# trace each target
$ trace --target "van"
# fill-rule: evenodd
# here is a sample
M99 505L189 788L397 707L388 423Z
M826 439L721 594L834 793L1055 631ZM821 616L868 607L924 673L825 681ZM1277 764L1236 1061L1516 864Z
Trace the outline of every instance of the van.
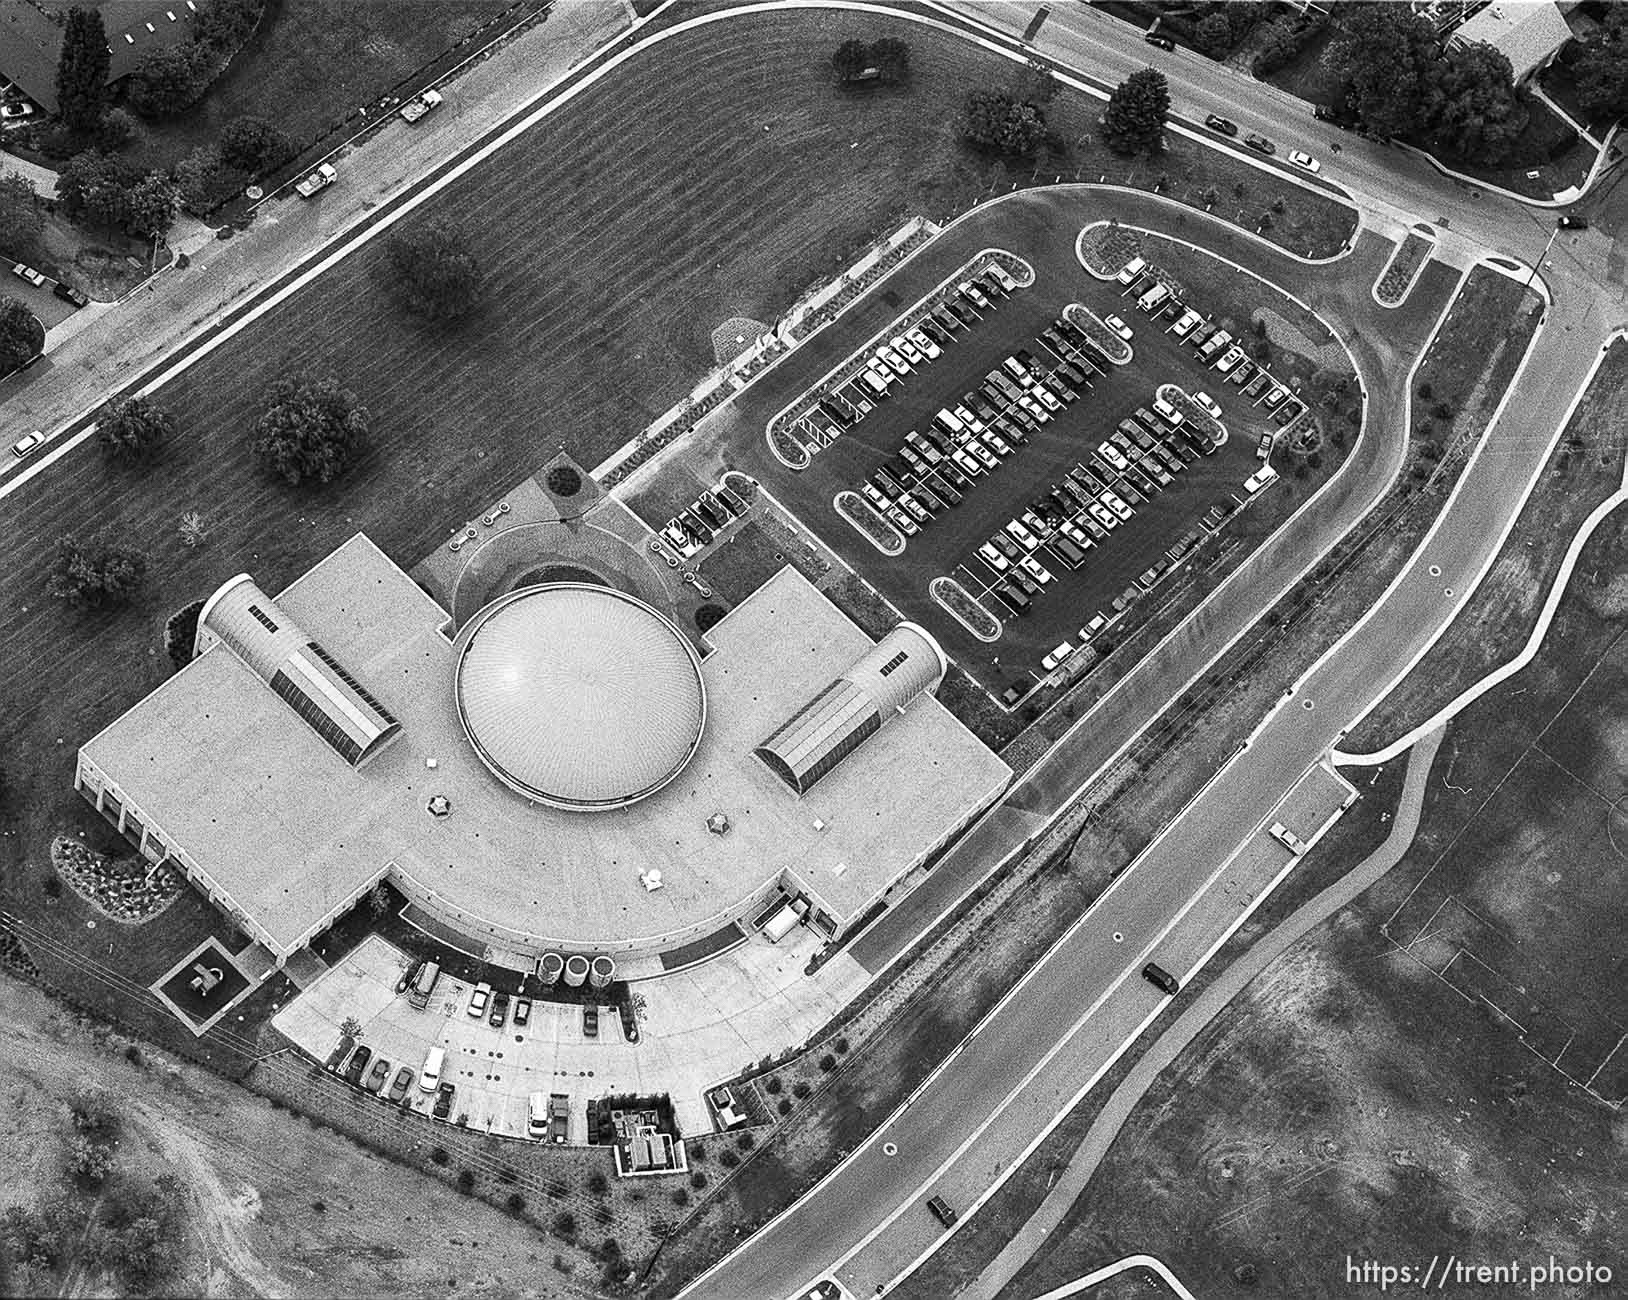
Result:
M967 432L966 427L958 417L947 409L940 409L933 418L933 424L955 439L959 442Z
M1117 281L1122 285L1130 285L1146 269L1147 263L1142 257L1138 256L1130 260L1117 274Z
M409 1004L417 1010L424 1010L439 978L438 964L433 961L426 961L419 969L409 989Z
M874 370L866 369L860 373L859 380L863 387L878 398L885 398L888 394L888 386L878 375Z
M548 1135L550 1119L547 1096L541 1092L531 1092L528 1096L526 1137L536 1140L545 1140Z
M1232 336L1225 330L1218 330L1207 339L1199 349L1201 359L1208 361L1215 356L1232 341Z
M1151 311L1160 306L1170 295L1169 288L1160 282L1146 291L1137 299L1138 305L1143 311Z
M430 1049L425 1058L420 1071L420 1089L426 1093L434 1093L439 1086L445 1062L445 1047L437 1046Z

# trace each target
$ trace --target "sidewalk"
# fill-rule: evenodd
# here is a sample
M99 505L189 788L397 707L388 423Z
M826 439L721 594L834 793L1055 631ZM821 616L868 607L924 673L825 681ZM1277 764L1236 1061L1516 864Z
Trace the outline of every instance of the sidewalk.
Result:
M149 289L51 340L47 367L0 401L6 421L19 427L55 429L97 406L124 377L158 360L242 298L271 281L445 159L457 153L571 70L576 64L631 25L625 9L593 0L559 0L547 22L531 28L447 84L445 106L413 127L397 119L338 160L339 182L312 202L291 198L265 206L250 229L230 240L217 239L196 223L182 223L178 248L188 253L192 265L157 276ZM7 156L5 166L27 166Z

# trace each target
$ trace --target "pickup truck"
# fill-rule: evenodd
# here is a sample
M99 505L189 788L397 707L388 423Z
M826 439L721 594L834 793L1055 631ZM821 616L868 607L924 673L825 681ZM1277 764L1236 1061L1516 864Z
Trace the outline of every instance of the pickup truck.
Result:
M337 178L337 172L331 164L323 163L314 171L296 183L295 188L300 197L309 199L334 182Z
M404 104L399 111L401 117L409 123L415 123L443 102L443 98L439 92L434 90L426 90Z

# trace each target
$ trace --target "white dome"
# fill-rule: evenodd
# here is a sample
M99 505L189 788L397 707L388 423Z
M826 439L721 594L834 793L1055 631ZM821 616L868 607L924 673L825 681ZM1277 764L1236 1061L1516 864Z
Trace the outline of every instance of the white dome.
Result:
M555 584L519 590L492 604L473 619L456 668L457 706L467 737L493 773L524 796L561 809L598 810L624 806L659 790L680 772L699 744L705 717L705 697L698 656L680 631L654 609L621 591L587 584Z

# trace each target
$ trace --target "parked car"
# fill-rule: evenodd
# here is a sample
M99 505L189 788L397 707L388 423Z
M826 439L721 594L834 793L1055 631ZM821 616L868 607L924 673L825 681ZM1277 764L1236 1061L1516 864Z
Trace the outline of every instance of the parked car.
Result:
M438 1087L435 1101L432 1108L432 1114L434 1118L444 1120L449 1117L455 1093L455 1085L449 1082L443 1082Z
M1031 555L1022 558L1019 562L1021 569L1042 586L1050 582L1053 575Z
M12 453L18 459L26 458L46 442L46 436L43 431L34 430L13 444Z
M467 1014L472 1018L479 1019L487 1010L492 991L491 986L484 982L479 982L472 990L467 1010Z
M506 992L496 992L492 999L488 1023L492 1027L501 1029L506 1023L510 997Z
M1144 35L1144 40L1149 44L1166 51L1172 51L1176 48L1174 42L1169 38L1155 32L1150 31Z
M425 90L401 107L399 114L409 123L415 123L443 102L443 98L439 92L434 90Z
M340 1040L326 1060L324 1068L337 1073L342 1065L355 1047L355 1041L350 1035L346 1034L341 1036Z
M1219 420L1222 413L1220 407L1210 395L1205 392L1200 392L1193 395L1193 401L1207 412L1214 418Z
M908 338L918 352L929 360L936 359L941 355L941 348L920 328L909 331Z
M1125 341L1130 341L1133 337L1133 331L1118 315L1110 315L1104 318L1104 323Z
M884 346L877 350L876 357L898 376L904 376L910 373L911 366L889 347Z
M1286 156L1289 163L1315 174L1320 170L1320 165L1317 160L1304 151L1296 149L1290 149Z
M380 1057L375 1061L369 1074L363 1086L370 1092L377 1094L383 1090L390 1072L390 1063L387 1059Z
M34 107L30 104L23 102L11 102L0 106L0 120L9 121L19 121L33 115Z
M1073 653L1074 649L1070 642L1065 640L1042 658L1042 669L1049 673Z
M532 1006L531 1000L524 997L517 997L514 1003L513 1022L516 1027L523 1027L528 1025Z
M1256 133L1250 133L1245 136L1244 144L1249 147L1265 155L1269 156L1276 153L1276 147L1270 140Z
M77 288L59 281L53 287L54 296L78 309L87 306L90 301L87 295Z
M368 1065L372 1055L371 1049L365 1045L357 1047L346 1067L344 1075L346 1081L354 1085L360 1084L364 1072Z
M391 1083L388 1096L390 1101L400 1103L406 1098L414 1080L414 1072L410 1067L402 1066L397 1071Z
M596 1038L599 1032L599 1011L596 1005L584 1005L582 1024L585 1037Z
M337 170L329 163L322 163L313 171L295 184L296 191L303 198L308 199L334 183L337 179Z
M891 348L913 366L922 365L925 359L925 354L917 349L912 341L900 335L891 340Z
M13 274L37 287L44 287L47 278L42 273L27 265L19 262L12 267Z
M1213 113L1204 118L1206 126L1229 137L1237 137L1239 127L1230 120Z

